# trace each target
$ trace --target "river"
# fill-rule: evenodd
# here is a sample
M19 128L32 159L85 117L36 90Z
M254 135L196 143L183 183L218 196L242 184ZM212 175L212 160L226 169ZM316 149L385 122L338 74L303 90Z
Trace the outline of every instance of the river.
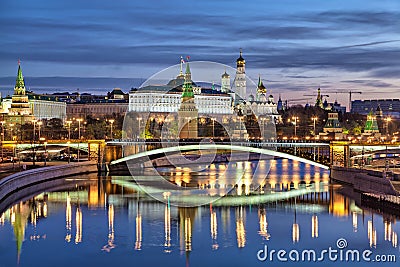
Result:
M351 190L329 183L329 171L301 163L283 159L269 161L251 162L237 162L229 167L225 163L213 164L200 170L192 168L159 168L158 172L176 187L172 190L161 187L154 175L143 171L135 179L129 176L98 177L94 174L62 178L50 190L48 184L40 184L36 196L18 196L19 200L6 210L0 212L0 266L229 266L310 266L323 263L324 267L342 264L349 266L382 266L382 260L388 261L383 266L397 266L400 256L397 240L400 227L396 217L389 214L381 214L361 205L351 197ZM181 194L176 188L184 188ZM47 191L40 191L40 185Z

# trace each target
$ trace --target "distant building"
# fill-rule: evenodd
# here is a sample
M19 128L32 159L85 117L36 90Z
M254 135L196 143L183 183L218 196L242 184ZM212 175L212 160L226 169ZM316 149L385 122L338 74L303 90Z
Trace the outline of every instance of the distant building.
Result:
M245 61L243 57L242 56L242 51L240 48L240 55L238 59L236 60L237 66L236 75L234 81L234 92L242 98L242 100L239 98L235 99L239 102L242 102L246 100L247 93L246 95L247 87L246 82L245 65Z
M22 70L19 63L16 83L13 96L9 98L2 99L2 108L1 112L3 115L5 120L11 123L17 123L21 124L30 123L34 119L38 119L36 120L57 118L63 120L66 118L66 103L59 101L54 97L48 96L37 95L31 92L26 92L24 79L22 74Z
M66 112L68 118L84 118L89 115L95 118L102 118L111 116L116 115L124 115L128 108L128 102L114 102L104 101L102 102L90 102L86 103L82 102L70 103L67 104Z
M281 117L278 111L277 105L274 101L272 94L267 97L267 90L262 81L260 76L259 79L257 88L256 97L250 95L246 104L246 115L254 113L257 116L263 115L267 115L271 116L274 121L280 121Z
M374 112L378 112L382 114L382 116L386 117L389 116L393 118L400 118L400 99L377 99L375 100L356 100L352 101L352 107L351 111L352 113L356 113L364 115L368 115L371 110Z
M320 138L335 139L342 139L343 137L343 129L341 125L340 124L338 117L338 113L328 113L328 118L323 128L323 132L319 134Z

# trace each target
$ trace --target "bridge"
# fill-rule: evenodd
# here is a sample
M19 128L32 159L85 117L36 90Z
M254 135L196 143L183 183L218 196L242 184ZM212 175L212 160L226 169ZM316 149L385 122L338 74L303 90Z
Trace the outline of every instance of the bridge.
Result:
M205 143L200 143L198 144L192 144L179 146L174 146L158 148L151 150L139 152L135 154L130 155L111 161L110 165L114 165L132 160L146 159L150 157L153 159L159 157L163 157L167 154L171 154L176 152L180 152L202 150L218 150L238 151L258 154L285 158L301 162L319 167L325 169L329 169L328 165L324 165L317 162L294 155L273 150L269 149L263 148L263 146L273 146L274 143L265 143L261 144L257 147L249 146L252 145L246 142L244 146L236 144L218 144L214 143L210 144ZM297 145L301 145L298 143L291 143L292 146ZM308 143L300 143L303 144L310 144Z

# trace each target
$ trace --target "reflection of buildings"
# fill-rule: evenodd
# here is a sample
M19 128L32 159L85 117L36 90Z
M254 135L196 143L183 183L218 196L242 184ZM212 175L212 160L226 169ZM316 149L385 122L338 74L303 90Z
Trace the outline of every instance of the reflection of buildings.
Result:
M342 217L348 216L350 212L350 208L349 210L350 203L349 199L342 195L338 193L335 193L333 188L330 188L329 191L330 194L329 213L331 213L335 216Z

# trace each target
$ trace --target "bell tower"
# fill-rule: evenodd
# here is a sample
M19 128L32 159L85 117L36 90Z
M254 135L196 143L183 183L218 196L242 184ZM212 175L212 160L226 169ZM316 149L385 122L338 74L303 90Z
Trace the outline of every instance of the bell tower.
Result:
M234 82L235 93L239 95L243 100L246 99L246 84L245 65L245 61L243 57L242 56L242 49L240 49L240 55L238 59L236 61L237 65L236 74Z

